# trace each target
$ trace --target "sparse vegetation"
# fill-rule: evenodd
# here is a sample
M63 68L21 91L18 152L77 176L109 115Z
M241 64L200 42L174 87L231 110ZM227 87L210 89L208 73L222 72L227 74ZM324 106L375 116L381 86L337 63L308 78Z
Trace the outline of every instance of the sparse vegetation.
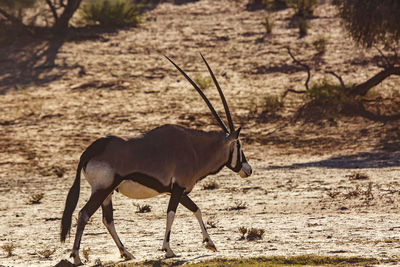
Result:
M16 246L12 243L8 243L1 246L1 247L3 250L4 251L7 253L7 257L9 257L13 256L13 251L15 250Z
M209 219L206 224L211 228L217 228L217 224L216 224L215 220Z
M147 204L142 205L138 204L134 204L137 208L136 214L137 213L146 213L151 212L151 206Z
M271 34L272 32L272 30L274 26L274 22L270 15L268 13L265 15L264 16L262 24L263 25L265 29L267 34Z
M242 210L247 208L247 204L245 202L241 201L237 201L234 206L228 208L228 210Z
M203 190L212 190L217 189L219 188L219 184L215 181L211 181L207 183L203 186Z
M48 259L55 253L56 249L50 250L51 249L47 249L39 251L36 253L41 257L45 259Z
M357 101L354 97L350 96L346 90L345 92L341 85L334 84L325 78L313 83L310 88L305 92L306 108L312 108L317 109L318 116L323 117L329 119L333 119L337 118L341 114L350 114L358 106Z
M82 251L84 257L86 261L86 262L90 262L89 261L90 248L86 249L84 248Z
M304 18L312 16L315 8L318 4L318 0L286 0L287 5L295 9L297 17L298 16Z
M294 265L295 266L369 266L379 264L394 264L398 263L398 259L381 259L362 257L321 256L313 255L301 255L297 256L288 256L290 257L282 256L261 257L249 258L236 258L232 259L222 258L212 259L196 263L191 263L185 264L185 266L192 267L198 267L207 266L211 267L224 266L247 267L249 266L254 267L270 267ZM126 267L141 266L170 266L170 264L164 261L159 260L157 261L150 261L130 263L121 263L113 265L114 266Z
M30 194L29 203L32 204L40 204L42 199L43 199L44 195L44 193L36 193L31 195Z
M118 0L114 1L108 0L95 0L94 2L88 3L83 5L79 11L81 18L81 22L90 25L98 25L109 27L134 26L138 25L141 21L141 18L139 14L139 6L131 3L127 0Z
M308 23L306 19L302 17L300 17L298 22L298 26L299 32L300 37L303 37L307 35L309 27Z
M318 55L322 55L325 54L326 50L326 47L328 42L326 38L324 36L320 35L315 38L315 39L312 43Z
M196 75L193 79L194 82L198 85L200 89L204 90L209 88L212 84L213 82L211 77L205 76L205 77L198 75Z
M241 235L240 240L244 240L245 239L249 241L260 240L262 239L264 234L265 230L257 228L247 228L242 226L238 229ZM247 237L246 235L247 233Z
M371 178L366 174L362 173L357 173L359 172L351 174L350 175L346 175L346 177L347 177L351 180L367 180Z
M263 97L263 104L262 109L263 107L262 113L274 113L280 110L283 106L283 102L280 98L279 96L273 95L267 95Z

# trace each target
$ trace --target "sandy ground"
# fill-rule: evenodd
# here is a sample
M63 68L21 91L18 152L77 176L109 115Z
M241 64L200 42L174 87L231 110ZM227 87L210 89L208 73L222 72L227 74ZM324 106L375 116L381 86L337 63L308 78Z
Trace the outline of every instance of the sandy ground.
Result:
M165 123L173 123L205 130L217 129L207 107L162 55L169 55L192 76L206 77L207 73L198 54L203 53L215 71L233 111L236 124L241 125L246 155L254 170L253 177L243 179L226 169L203 180L194 189L191 196L201 209L218 252L212 253L202 247L200 228L194 216L183 207L179 207L171 236L171 246L179 257L172 260L183 263L218 257L241 257L279 255L351 255L382 258L397 258L400 245L399 231L400 139L398 122L375 122L359 117L346 117L332 121L321 120L311 123L291 121L302 100L299 95L289 95L282 110L278 114L261 116L265 95L278 95L289 88L302 90L306 73L292 62L285 47L290 46L297 56L312 66L314 79L320 78L323 71L332 70L343 76L348 83L360 82L379 70L376 66L378 51L363 51L344 36L333 7L325 3L316 9L308 36L300 39L291 21L293 10L287 9L271 14L275 21L273 33L267 36L262 25L264 11L246 11L246 1L202 0L182 5L164 3L148 13L143 24L138 28L101 32L97 29L78 30L66 40L20 42L0 47L0 148L0 246L14 244L13 256L7 257L5 250L0 250L0 266L51 266L63 259L68 259L75 230L65 244L59 244L60 219L68 189L72 184L80 153L95 139L104 135L133 136ZM164 255L160 250L164 233L168 196L161 196L147 200L132 200L114 193L115 223L121 239L136 261L161 259ZM118 262L119 252L101 222L101 213L97 212L86 228L81 248L90 249L88 266L99 262ZM398 93L399 79L391 78L377 87L373 94L387 98ZM239 227L253 227L265 230L264 239L256 241L240 240ZM311 43L321 34L329 40L325 56L317 57ZM83 181L78 209L83 206L90 193L89 185ZM221 107L215 88L204 90L219 111ZM137 205L151 205L150 213L137 213ZM31 204L32 196L44 193L39 204ZM215 181L219 189L205 190L204 186ZM234 210L240 204L244 209ZM46 256L46 250L55 251Z

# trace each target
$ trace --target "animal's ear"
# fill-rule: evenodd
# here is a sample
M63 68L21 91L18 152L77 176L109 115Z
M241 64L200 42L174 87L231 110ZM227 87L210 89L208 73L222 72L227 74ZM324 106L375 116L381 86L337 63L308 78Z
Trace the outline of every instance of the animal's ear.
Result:
M237 140L238 140L241 129L241 127L238 128L238 129L231 133L226 137L226 141L229 143L231 143Z

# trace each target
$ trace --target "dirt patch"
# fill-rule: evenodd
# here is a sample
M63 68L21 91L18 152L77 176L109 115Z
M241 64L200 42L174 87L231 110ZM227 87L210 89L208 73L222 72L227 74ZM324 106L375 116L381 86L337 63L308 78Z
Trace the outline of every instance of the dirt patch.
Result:
M342 75L345 80L359 82L378 71L374 59L378 52L361 50L344 36L333 7L323 4L316 11L308 35L301 39L289 24L293 11L289 9L274 13L275 25L272 35L266 36L262 25L263 11L246 11L246 1L221 1L204 0L181 5L162 3L148 13L146 22L138 28L127 28L112 32L82 31L76 37L66 40L37 41L0 48L0 91L0 130L0 216L2 221L0 244L14 244L15 248L11 257L1 250L0 265L33 266L53 265L68 257L74 239L70 237L64 245L59 244L60 219L67 192L72 183L80 153L96 138L107 135L133 136L165 123L173 123L205 130L218 129L203 102L189 85L163 56L168 55L193 77L208 75L198 52L203 53L214 70L229 102L237 125L241 125L246 155L255 170L251 178L244 180L227 170L206 179L196 186L191 196L201 209L218 252L212 253L202 247L200 229L194 216L183 208L179 208L171 236L171 246L180 257L176 260L185 262L217 257L238 257L305 254L362 256L384 258L397 257L400 245L399 232L400 130L397 122L378 123L361 117L346 117L331 121L324 120L314 123L292 122L293 115L303 100L298 95L290 95L279 115L261 117L264 95L279 95L289 88L301 89L307 74L292 62L285 47L290 46L299 58L313 64L316 71L329 68ZM160 259L168 196L142 201L130 200L116 193L114 197L115 223L121 239L137 261ZM87 250L90 266L97 262L118 261L119 253L101 220L101 213L97 212L86 228L81 247ZM317 63L310 43L321 34L329 39L326 54ZM395 93L399 79L392 78L375 88L377 92L389 96ZM263 239L250 241L241 238L240 227L264 230ZM204 90L218 110L222 110L217 91L212 87ZM78 209L82 207L91 194L88 184L83 181ZM151 212L137 213L137 206L151 205ZM203 190L214 180L218 186L210 190ZM33 204L31 198L43 194L38 204Z

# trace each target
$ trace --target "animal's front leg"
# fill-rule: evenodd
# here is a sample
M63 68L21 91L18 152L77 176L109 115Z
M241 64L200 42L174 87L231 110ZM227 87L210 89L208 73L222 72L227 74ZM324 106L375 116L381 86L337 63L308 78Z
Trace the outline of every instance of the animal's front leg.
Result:
M179 203L181 198L184 191L184 188L181 187L175 183L172 187L172 190L170 199L167 211L167 217L166 230L162 248L162 250L166 252L166 256L167 258L174 257L176 256L172 250L171 249L169 244L170 238L171 229L175 214Z
M181 198L180 202L182 205L188 209L193 212L200 225L203 237L203 243L206 243L205 247L210 250L216 252L217 250L213 242L208 234L203 221L201 212L197 205L186 195L185 195Z

